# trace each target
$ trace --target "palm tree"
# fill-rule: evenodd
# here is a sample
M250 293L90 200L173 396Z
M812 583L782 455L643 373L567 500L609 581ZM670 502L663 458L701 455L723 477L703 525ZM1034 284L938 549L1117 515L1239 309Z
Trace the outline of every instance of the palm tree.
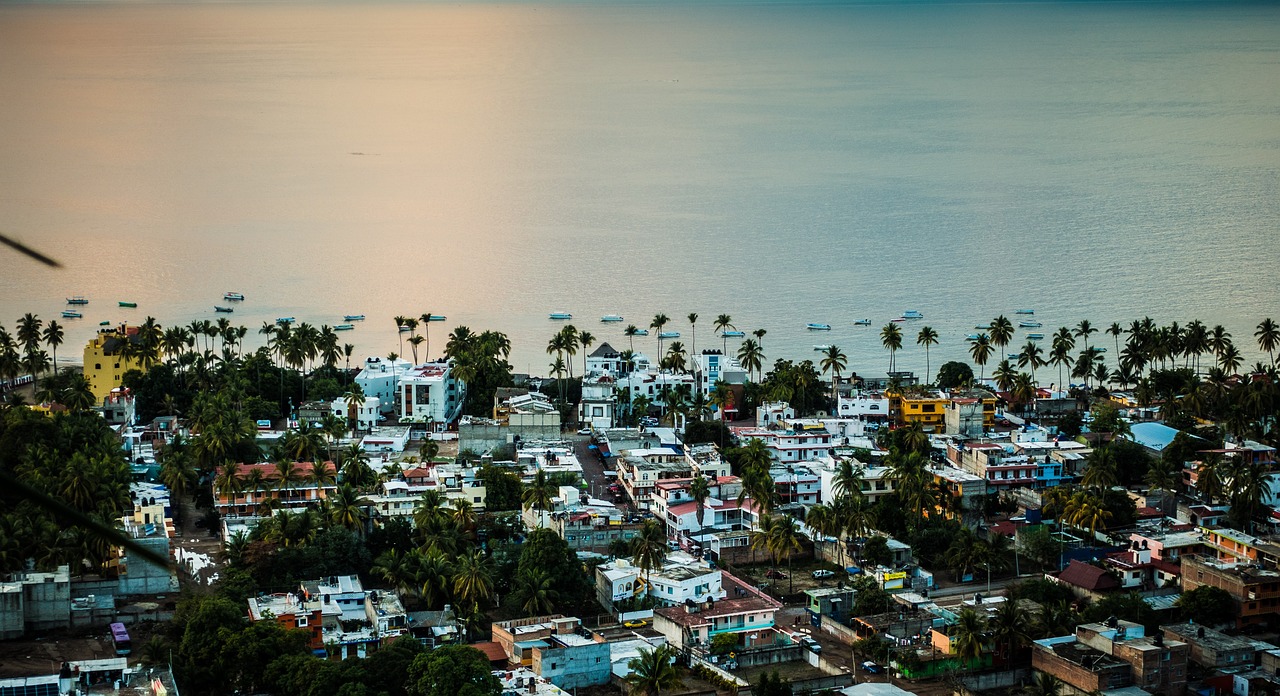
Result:
M1031 618L1027 610L1015 599L1010 598L999 606L989 621L989 627L994 641L999 646L1006 660L1011 659L1015 651L1029 644L1031 637L1030 631L1031 625Z
M64 341L64 334L63 327L54 320L50 320L42 335L45 344L51 348L53 357L52 361L54 374L57 375L57 349Z
M1242 357L1238 348L1231 344L1227 344L1219 355L1218 362L1220 368L1229 375L1237 373L1242 363Z
M699 316L696 312L692 312L687 315L687 318L691 326L691 353L695 355L697 354L696 349L696 323Z
M424 330L424 336L426 343L426 350L423 360L429 363L430 359L429 326L432 321L432 314L429 312L425 312L419 318Z
M1099 526L1105 528L1107 521L1113 517L1112 513L1106 509L1101 499L1096 495L1082 491L1074 494L1068 502L1064 511L1065 521L1080 529L1088 530L1092 536L1096 535L1096 531Z
M626 327L624 334L629 340L629 346L630 350L634 355L634 338L639 332L639 328L632 324Z
M744 340L737 354L738 359L743 368L747 369L749 376L762 370L762 364L764 357L762 349L756 340L748 338Z
M475 605L492 595L494 584L491 564L482 551L476 550L470 554L461 557L457 564L454 575L454 595L465 603Z
M581 346L584 357L584 365L583 374L585 378L587 371L587 359L590 346L594 344L596 339L593 334L584 330L579 333L577 339L577 343Z
M531 617L548 615L554 613L555 607L554 600L556 596L553 579L543 568L535 568L521 573L516 577L514 594L524 598L521 608L525 614Z
M753 331L752 334L755 339L760 346L763 347L763 338L767 333L767 329L760 328Z
M554 499L556 495L556 488L549 480L544 470L540 470L536 473L533 483L524 489L522 493L522 504L525 509L532 509L543 512L551 512L554 508Z
M830 345L824 353L820 365L823 372L830 372L832 376L832 398L836 405L836 409L838 412L838 400L837 385L841 372L847 367L848 361L847 357L837 345Z
M930 365L929 352L930 346L939 344L938 333L929 326L923 326L920 330L917 337L917 344L924 346L926 353L926 374L925 383L932 383L929 378L931 370Z
M665 560L667 549L667 540L663 529L654 519L648 519L644 523L639 533L632 540L632 560L646 578L655 569L660 568Z
M663 693L679 689L684 686L677 669L673 663L676 657L675 650L668 644L664 644L655 649L647 649L641 648L637 657L630 660L627 665L630 672L625 678L632 696L659 696Z
M363 390L358 383L353 383L351 389L345 397L345 404L347 407L349 428L353 433L358 431L359 419L358 421L359 412L366 402L366 400Z
M955 624L951 628L951 646L954 653L962 660L975 660L981 657L986 639L986 621L973 608L963 608L957 616Z
M668 353L664 362L674 373L681 374L687 371L687 354L681 341L673 341L668 348Z
M1086 319L1082 319L1078 324L1074 331L1074 335L1082 340L1086 351L1088 350L1088 346L1089 336L1099 331Z
M713 325L715 329L721 333L722 337L722 354L727 356L727 338L724 334L726 330L737 329L732 323L732 317L728 314L719 314Z
M989 330L991 343L999 350L1003 352L1005 347L1011 342L1014 331L1013 322L1003 315L1001 315L992 321Z
M1124 330L1118 322L1114 322L1106 329L1106 333L1113 336L1115 343L1115 349L1117 354L1120 354L1119 338L1124 332Z
M402 315L398 315L393 319L397 327L397 331L400 343L400 348L399 353L403 355L403 332L401 331L402 327L406 326L409 319L409 317Z
M800 536L794 518L786 515L780 515L775 517L767 536L767 547L774 558L775 566L780 556L786 553L788 564L789 594L793 593L793 573L791 573L791 563L794 553L801 550Z
M710 497L710 487L707 479L703 475L699 475L690 482L690 495L696 503L697 517L697 525L700 531L702 525L706 500Z
M901 349L903 344L901 328L895 323L892 322L883 327L880 335L882 344L890 354L889 373L895 372L895 359L896 351Z
M980 366L980 382L983 381L985 374L985 366L989 360L992 354L992 346L989 338L986 332L978 335L978 339L972 342L969 348L970 354L975 363Z
M1031 682L1022 688L1021 692L1023 696L1059 696L1062 691L1063 682L1053 675L1046 672L1036 671Z
M96 401L89 380L81 374L71 374L69 383L64 390L60 399L61 403L73 412L87 411L95 405Z
M1011 391L1017 372L1008 360L1001 360L993 373L993 377L999 390L1003 392Z
M1213 505L1215 501L1223 495L1224 485L1222 474L1221 459L1217 454L1206 454L1197 466L1197 476L1195 488L1209 505Z
M663 353L662 348L662 336L663 328L670 320L668 316L662 313L655 315L650 324L650 328L654 329L658 343L658 358L660 359Z
M355 531L363 530L366 516L365 507L367 503L352 486L345 483L340 486L332 496L326 499L330 521L334 524Z
M1040 346L1033 341L1029 340L1023 348L1018 359L1018 365L1020 368L1029 366L1031 369L1031 377L1034 384L1035 381L1035 372L1037 368L1045 366L1049 363L1042 358L1043 350Z
M1275 355L1275 350L1280 344L1280 326L1270 318L1266 318L1260 322L1254 335L1256 338L1260 349L1268 354L1273 364L1276 362ZM51 320L50 327L54 324Z

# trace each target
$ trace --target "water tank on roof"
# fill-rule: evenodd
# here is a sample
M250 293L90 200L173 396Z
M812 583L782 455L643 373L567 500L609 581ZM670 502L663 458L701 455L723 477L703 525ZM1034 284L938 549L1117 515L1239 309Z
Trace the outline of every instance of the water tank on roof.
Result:
M1027 509L1025 516L1026 522L1029 524L1039 524L1042 520L1042 511L1039 509Z

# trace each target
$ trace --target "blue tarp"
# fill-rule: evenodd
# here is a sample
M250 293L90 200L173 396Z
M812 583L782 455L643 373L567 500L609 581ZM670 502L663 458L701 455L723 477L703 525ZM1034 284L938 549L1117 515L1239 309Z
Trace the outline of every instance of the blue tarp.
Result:
M851 574L851 575L860 573L862 572L860 568L855 566L851 566L846 568L847 573Z

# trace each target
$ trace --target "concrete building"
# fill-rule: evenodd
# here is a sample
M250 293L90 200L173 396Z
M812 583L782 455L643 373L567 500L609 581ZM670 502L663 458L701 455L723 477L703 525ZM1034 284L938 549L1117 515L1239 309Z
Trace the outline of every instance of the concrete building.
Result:
M135 344L140 344L139 327L123 325L116 327L102 330L86 344L83 354L83 374L88 381L95 400L100 403L110 395L112 391L122 386L121 381L124 374L131 370L145 371L141 359L135 355L122 355L122 349L126 341Z
M323 614L322 597L307 599L295 593L278 593L248 599L248 614L250 621L274 621L289 629L306 630L310 635L309 647L317 656L326 654L323 632Z
M817 460L828 455L834 443L832 435L821 421L806 419L785 419L770 429L756 428L735 428L735 435L741 440L759 439L764 441L773 459L784 464Z
M1168 696L1182 696L1186 690L1186 666L1191 647L1182 641L1168 639L1162 634L1146 638L1142 625L1121 620L1077 626L1076 634L1034 641L1032 645L1032 668L1053 675L1075 689L1086 692L1104 692L1130 686L1137 686L1151 693L1162 693Z
M410 361L401 358L391 361L381 357L367 357L363 367L354 380L361 388L366 398L378 398L379 408L385 413L389 413L396 409L400 376L408 372L413 365Z
M701 602L723 600L727 595L722 583L722 572L704 561L698 560L683 552L673 552L668 554L662 568L646 573L626 559L617 559L596 567L596 581L597 597L605 608L641 596L650 596L665 606L681 605L688 601Z
M224 534L228 535L239 529L252 529L263 515L277 509L295 511L315 506L337 490L335 465L331 462L322 462L320 466L329 469L334 477L319 483L313 475L314 464L310 462L293 463L292 483L286 486L279 484L284 475L280 466L274 463L236 464L235 475L241 483L241 490L234 492L219 487L216 482L225 476L224 466L215 471L214 508L222 517Z
M577 417L579 423L595 428L607 429L613 427L618 417L617 381L615 377L609 374L590 374L582 379L581 390L581 398L578 405Z
M1004 445L986 441L972 441L961 438L957 438L947 441L947 459L956 466L985 480L989 493L1019 487L1035 487L1038 463L1028 456L1015 454L1011 445L1007 450Z
M354 424L357 431L370 431L378 426L382 410L381 400L375 396L365 396L362 403L348 404L346 397L339 397L328 403L328 411L345 423Z
M708 645L714 636L724 633L738 633L775 627L774 616L782 606L780 602L728 573L723 573L722 584L726 591L726 599L716 602L690 602L683 605L660 608L654 611L654 629L663 635L670 644L679 649Z
M466 385L454 375L451 363L447 361L438 361L415 366L400 375L396 395L396 412L401 422L426 423L435 431L443 431L460 416L466 394Z
M526 668L564 690L608 683L611 672L610 648L604 637L582 628L580 618L552 615L493 623L492 628L493 641L502 646L512 665Z
M1230 669L1253 665L1258 651L1255 641L1240 637L1230 636L1202 625L1191 623L1160 626L1166 641L1182 641L1190 646L1189 661L1208 669Z
M1182 588L1184 593L1206 585L1220 588L1228 592L1238 605L1237 627L1266 622L1275 615L1280 607L1280 571L1261 568L1255 564L1241 561L1218 560L1205 556L1187 554L1182 557Z

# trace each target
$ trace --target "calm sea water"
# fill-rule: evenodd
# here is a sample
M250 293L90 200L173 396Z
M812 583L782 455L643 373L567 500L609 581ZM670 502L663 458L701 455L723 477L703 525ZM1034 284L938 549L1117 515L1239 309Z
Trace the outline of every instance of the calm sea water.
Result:
M347 312L370 317L345 337L368 355L399 350L392 316L433 312L449 318L431 329L433 353L454 324L509 332L517 371L546 372L550 310L572 311L578 325L621 348L623 325L599 325L600 315L617 313L642 326L663 311L691 344L686 314L700 313L697 345L709 347L713 316L728 312L742 331L765 327L768 359L814 357L813 343L838 343L864 373L887 367L877 328L906 309L919 309L943 336L931 362L964 355L963 335L997 314L1033 307L1046 332L1086 317L1098 325L1140 317L1226 324L1254 360L1253 327L1263 316L1280 316L1280 7L1273 3L468 3L0 4L0 228L63 260L66 269L45 270L0 249L0 321L10 328L23 311L54 317L73 293L91 298L83 320L68 320L70 344L85 340L100 322L156 316L163 324L211 318L224 290L249 296L230 318L255 328L280 316L336 325ZM900 367L923 370L912 321ZM830 322L831 333L810 334L806 322Z

